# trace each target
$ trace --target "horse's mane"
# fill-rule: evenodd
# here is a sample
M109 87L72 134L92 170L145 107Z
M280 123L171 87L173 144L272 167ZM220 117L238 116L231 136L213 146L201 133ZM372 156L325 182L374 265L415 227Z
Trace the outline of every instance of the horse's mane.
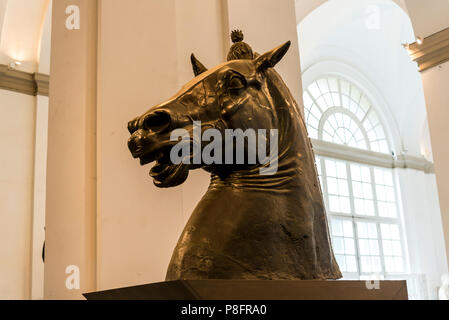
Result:
M299 134L299 122L303 121L302 116L297 103L294 98L289 89L278 73L278 72L271 68L266 71L267 79L267 85L275 107L277 112L278 120L278 128L283 130L279 130L279 157L282 158L282 155L286 153L292 147L296 140L292 135Z

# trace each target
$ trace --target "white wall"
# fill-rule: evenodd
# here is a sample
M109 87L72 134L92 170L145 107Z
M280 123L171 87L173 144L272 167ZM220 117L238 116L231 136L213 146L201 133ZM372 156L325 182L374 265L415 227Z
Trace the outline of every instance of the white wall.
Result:
M445 256L445 249L443 231L438 196L438 191L435 178L435 174L428 174L410 169L396 169L399 180L399 185L402 196L402 203L404 223L408 247L410 263L410 273L416 275L423 275L425 279L427 287L426 297L432 299L437 299L437 289L441 283L440 279L442 275L448 272L447 262Z
M31 96L0 90L0 148L1 152L0 159L0 250L0 299L26 299L30 297L31 257L31 240L32 228L33 184L35 105L35 98Z
M437 179L442 219L440 220L443 225L445 235L446 251L447 256L449 259L449 169L448 165L449 161L449 150L448 146L449 136L449 129L448 125L449 113L449 94L448 90L449 68L449 61L429 70L422 73L422 77L425 91L430 131L435 169Z

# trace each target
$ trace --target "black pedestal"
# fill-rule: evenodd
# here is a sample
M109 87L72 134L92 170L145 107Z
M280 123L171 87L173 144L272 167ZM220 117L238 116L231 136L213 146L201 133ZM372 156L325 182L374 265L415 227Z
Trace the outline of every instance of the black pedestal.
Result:
M344 281L340 280L318 281L313 280L301 281L274 281L252 280L180 280L174 281L155 283L83 294L89 300L404 300L408 299L406 281L380 281L378 286L371 282L359 281Z

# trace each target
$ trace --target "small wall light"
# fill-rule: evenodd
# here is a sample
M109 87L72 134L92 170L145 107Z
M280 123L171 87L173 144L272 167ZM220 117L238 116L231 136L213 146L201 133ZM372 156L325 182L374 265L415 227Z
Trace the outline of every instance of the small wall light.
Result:
M422 45L424 40L422 37L418 37L417 36L416 41L418 45Z
M17 66L19 66L23 63L20 61L14 61L10 63L8 67L9 67L10 70L15 70Z

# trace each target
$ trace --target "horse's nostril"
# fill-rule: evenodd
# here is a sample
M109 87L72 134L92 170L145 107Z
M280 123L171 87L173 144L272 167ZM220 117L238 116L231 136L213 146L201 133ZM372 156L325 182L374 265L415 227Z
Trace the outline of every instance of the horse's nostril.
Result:
M136 131L138 130L138 122L139 118L137 118L133 119L134 120L128 122L128 132L129 130L130 134L132 134Z
M158 110L146 116L143 122L143 127L148 130L155 132L160 132L166 129L170 126L171 121L171 117L169 113L165 111L159 110Z

